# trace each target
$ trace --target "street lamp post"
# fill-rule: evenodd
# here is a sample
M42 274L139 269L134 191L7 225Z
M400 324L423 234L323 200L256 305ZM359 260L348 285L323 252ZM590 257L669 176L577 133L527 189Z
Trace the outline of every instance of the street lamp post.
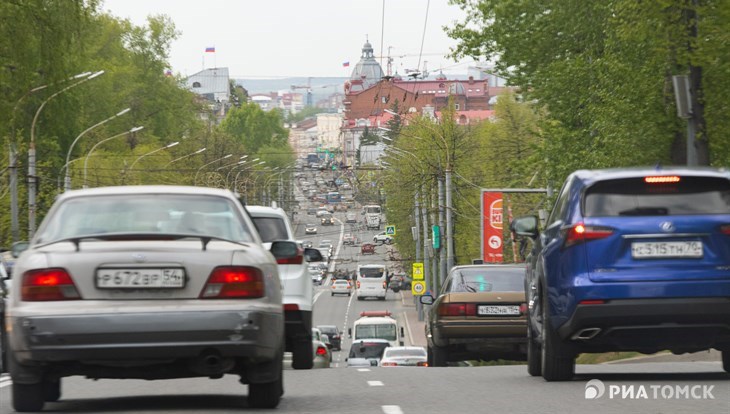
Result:
M165 165L165 167L166 167L177 161L196 155L206 151L206 147L199 149L194 152L188 154L177 158L172 160Z
M36 162L35 139L35 127L41 111L50 100L62 93L89 80L96 78L104 73L104 70L93 73L89 76L58 91L44 100L35 113L31 126L29 150L28 151L28 202L29 206L28 239L32 238L35 231L36 205L36 192L37 188L36 175Z
M93 125L82 132L76 137L69 148L66 158L65 173L65 190L67 191L71 189L71 184L70 171L68 167L68 162L69 164L71 154L75 145L79 140L82 137L87 133L92 130L116 118L129 112L131 108L127 108L123 110L108 118Z
M205 164L199 168L196 172L194 179L194 185L197 185L197 181L198 175L203 168L214 163L230 157L234 155L232 154L228 154L218 159L217 159Z
M175 146L179 144L179 142L177 141L151 151L140 156L132 163L128 169L129 171L133 171L133 169L137 162L138 162L143 158L147 156L158 152ZM126 170L123 176L123 184L126 177Z
M126 131L108 138L104 139L100 141L94 145L86 156L84 161L83 188L87 188L87 172L88 160L94 150L100 145L108 141L118 137L125 136L128 134L136 132L143 129L143 126L138 126Z

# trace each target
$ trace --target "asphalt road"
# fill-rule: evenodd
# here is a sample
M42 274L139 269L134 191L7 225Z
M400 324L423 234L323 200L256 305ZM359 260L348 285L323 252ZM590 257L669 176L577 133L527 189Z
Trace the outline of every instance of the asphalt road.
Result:
M331 296L327 282L315 290L314 324L336 324L345 332L342 352L334 352L333 368L303 371L285 370L285 395L275 413L414 413L622 413L730 413L730 375L723 372L720 362L636 362L627 364L580 365L574 381L547 384L542 378L528 376L524 365L510 366L428 368L346 368L344 361L350 341L345 334L361 311L390 309L401 325L404 321L400 295L389 292L385 302L375 300L357 301L354 296ZM248 409L246 400L247 386L239 384L236 376L227 376L219 380L195 379L157 381L127 380L88 380L81 377L63 378L61 401L46 404L46 411L68 413L228 413L273 411ZM298 236L313 241L316 246L322 238L337 242L334 266L355 269L357 264L384 262L387 246L378 246L374 256L361 256L357 247L345 247L339 244L341 233L354 231L361 240L371 240L375 232L339 223L320 230L317 236ZM10 379L4 374L0 379L0 414L13 412L10 403ZM587 400L586 393L599 389L603 385L603 396ZM335 217L344 222L344 213L337 213Z

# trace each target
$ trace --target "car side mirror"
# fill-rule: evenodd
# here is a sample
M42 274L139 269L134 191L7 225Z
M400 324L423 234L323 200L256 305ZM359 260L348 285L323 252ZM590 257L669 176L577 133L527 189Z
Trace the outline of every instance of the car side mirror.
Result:
M525 216L514 219L510 225L510 230L519 236L525 236L534 239L538 238L538 218L535 216Z
M351 338L352 338L352 329L350 328L348 328L348 337Z
M288 241L273 241L270 250L271 252L277 260L284 259L291 259L295 258L300 254L300 250L296 242Z
M305 248L304 251L304 255L308 262L319 262L324 261L324 259L320 251L316 249L312 248Z
M400 332L401 338L405 337L405 334L404 327L401 326L400 328Z
M25 241L19 241L14 243L13 243L11 247L11 254L13 258L18 258L23 251L27 250L29 246L29 242Z
M429 295L422 295L424 296L420 296L419 300L421 304L427 305L431 305L434 303L434 299L433 296Z

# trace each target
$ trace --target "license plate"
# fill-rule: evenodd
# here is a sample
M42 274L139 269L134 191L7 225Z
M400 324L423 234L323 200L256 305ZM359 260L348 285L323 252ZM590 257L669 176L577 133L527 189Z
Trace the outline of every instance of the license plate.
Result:
M701 241L683 241L681 242L635 242L631 244L632 257L636 259L669 258L703 258L703 245Z
M479 305L478 308L478 315L520 315L519 306L511 305Z
M97 269L96 284L98 288L184 288L185 276L183 268L145 268L123 269L116 268L112 269Z

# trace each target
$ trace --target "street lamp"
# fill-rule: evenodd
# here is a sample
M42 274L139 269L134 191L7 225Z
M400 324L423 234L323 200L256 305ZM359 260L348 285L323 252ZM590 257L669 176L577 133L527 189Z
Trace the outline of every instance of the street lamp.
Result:
M123 177L123 183L126 177L126 170L133 171L133 169L137 162L138 162L143 158L147 156L163 150L168 149L175 146L179 144L180 143L176 141L167 145L154 150L144 154L140 156L130 165L128 169L125 169L125 173Z
M232 156L234 154L228 154L218 159L217 159L205 164L199 168L196 172L194 179L194 185L197 185L197 181L198 175L203 168L214 163L228 158Z
M28 238L31 239L35 231L36 205L36 162L35 139L35 126L42 110L49 101L60 94L89 80L96 78L104 73L103 70L94 73L87 77L62 89L45 99L39 107L36 112L31 125L30 140L28 155L28 199L29 209Z
M88 132L116 118L129 112L131 108L127 108L114 115L88 128L79 134L74 140L68 150L66 160L66 165L63 166L66 170L65 177L65 190L67 191L71 189L70 171L68 168L68 164L70 160L70 156L75 145L79 140L83 136Z
M133 128L129 130L113 136L102 140L95 144L88 153L85 158L84 165L84 169L83 188L87 188L87 170L88 160L92 153L96 148L98 146L108 141L118 137L125 136L128 134L136 132L143 129L143 126L139 126Z
M205 147L194 152L177 158L172 160L165 165L165 167L166 167L175 162L186 158L192 156L199 154L207 150L206 149Z

